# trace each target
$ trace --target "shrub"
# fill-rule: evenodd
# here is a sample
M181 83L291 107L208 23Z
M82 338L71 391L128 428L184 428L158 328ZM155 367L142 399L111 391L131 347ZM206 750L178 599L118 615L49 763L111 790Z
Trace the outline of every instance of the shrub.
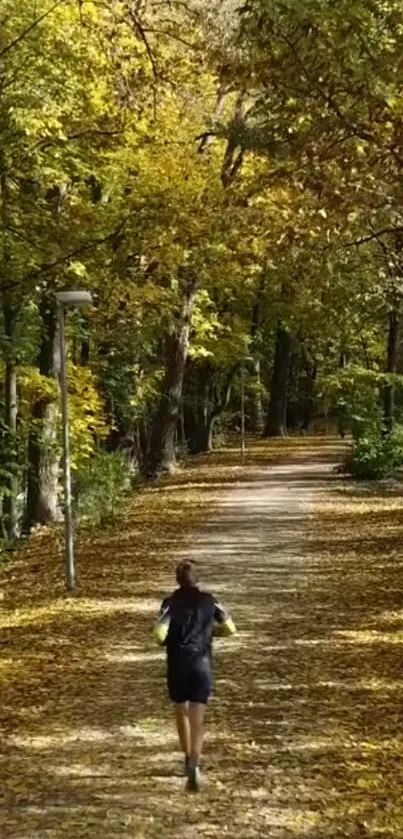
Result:
M340 471L362 480L374 480L392 477L398 467L403 464L403 430L400 426L392 434L384 436L380 434L367 434L357 439L342 464Z
M384 382L384 376L378 372L354 365L349 365L327 376L318 382L318 392L324 401L329 416L337 420L340 426L344 428L346 432L351 432L354 438L366 436L369 432L371 437L381 433L382 421L382 415L380 395Z
M133 479L127 458L120 453L98 452L75 473L75 508L77 517L95 525L103 525L116 518L121 511L125 500L133 485Z

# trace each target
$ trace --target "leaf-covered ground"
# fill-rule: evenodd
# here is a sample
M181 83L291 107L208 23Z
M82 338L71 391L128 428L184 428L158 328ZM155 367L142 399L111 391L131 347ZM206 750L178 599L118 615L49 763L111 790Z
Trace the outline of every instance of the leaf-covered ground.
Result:
M243 466L235 450L191 461L181 473L136 496L119 524L105 532L81 534L79 548L80 588L77 597L68 600L63 593L63 552L59 534L42 531L2 571L0 674L1 694L0 831L2 839L70 839L102 836L106 839L190 839L226 836L238 839L345 836L352 837L399 837L403 835L402 686L403 625L401 547L403 504L399 487L375 492L339 481L330 470L336 447L332 442L307 440L254 446ZM204 793L197 798L186 796L170 709L165 694L163 654L153 647L149 632L161 597L170 587L174 562L185 553L199 558L205 583L229 604L239 627L238 637L217 643L215 698L209 710Z

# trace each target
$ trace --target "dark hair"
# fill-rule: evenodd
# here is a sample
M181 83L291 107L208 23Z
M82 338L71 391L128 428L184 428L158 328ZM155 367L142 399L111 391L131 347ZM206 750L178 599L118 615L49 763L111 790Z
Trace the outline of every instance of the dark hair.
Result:
M182 587L195 587L198 581L198 577L195 565L191 560L184 558L178 565L176 569L176 577L178 584Z

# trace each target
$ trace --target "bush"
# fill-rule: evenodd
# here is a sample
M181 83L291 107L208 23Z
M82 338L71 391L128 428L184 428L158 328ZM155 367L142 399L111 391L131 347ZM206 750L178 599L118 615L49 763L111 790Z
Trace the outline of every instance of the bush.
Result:
M133 479L127 458L119 453L98 452L75 473L75 509L77 517L85 520L94 525L103 525L116 518L133 486Z
M342 464L340 471L363 480L377 480L392 477L398 467L403 464L403 429L399 426L392 434L384 436L380 434L367 434L357 439Z
M385 376L379 372L353 365L349 365L328 376L324 377L318 384L318 392L324 401L328 416L337 421L340 427L344 429L347 433L351 432L354 438L363 438L369 435L372 439L381 434L383 420L381 402L381 393L385 383Z

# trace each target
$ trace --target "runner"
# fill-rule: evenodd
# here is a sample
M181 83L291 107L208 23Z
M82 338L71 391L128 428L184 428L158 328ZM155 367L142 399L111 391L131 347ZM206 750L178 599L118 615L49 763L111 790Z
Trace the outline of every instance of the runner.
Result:
M187 789L192 792L198 792L201 784L200 763L204 733L204 718L205 708L211 694L212 684L212 640L213 632L222 635L233 635L236 631L235 625L221 604L210 594L199 590L196 566L190 559L183 559L176 568L176 577L179 587L168 597L164 599L154 631L154 636L158 643L167 647L167 680L170 699L175 705L176 722L180 744L185 756L185 769L188 780Z

